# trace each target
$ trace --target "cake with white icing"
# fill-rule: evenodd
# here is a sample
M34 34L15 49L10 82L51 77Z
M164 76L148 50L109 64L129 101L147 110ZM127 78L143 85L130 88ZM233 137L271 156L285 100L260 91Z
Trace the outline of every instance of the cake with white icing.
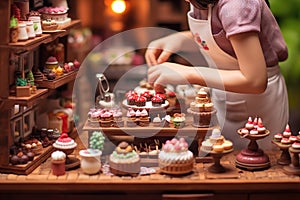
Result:
M171 174L185 174L189 173L193 171L194 163L194 159L193 154L192 152L188 150L188 145L184 138L180 138L180 139L173 138L172 140L167 140L165 144L163 145L162 149L159 153L158 157L159 159L159 164L160 170L162 173Z
M77 144L72 138L67 135L69 134L63 133L62 133L60 137L57 139L53 145L56 149L66 150L68 149L72 149L76 147L77 145Z

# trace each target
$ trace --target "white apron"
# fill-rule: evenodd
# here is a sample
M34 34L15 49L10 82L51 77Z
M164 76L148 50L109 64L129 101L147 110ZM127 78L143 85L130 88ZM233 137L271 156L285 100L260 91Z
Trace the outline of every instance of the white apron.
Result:
M267 67L268 81L268 85L266 91L262 94L243 94L230 92L214 89L212 91L212 99L217 110L217 116L219 124L225 137L234 142L234 148L239 149L246 148L249 142L249 140L240 137L237 133L237 129L244 127L245 124L249 116L262 118L263 123L266 127L271 132L270 136L258 141L260 148L265 149L275 148L271 141L275 133L283 132L288 121L288 98L286 88L285 81L280 71L279 66ZM205 58L209 66L214 68L231 70L234 69L239 69L239 67L237 59L226 53L218 46L213 37L211 23L212 6L209 6L207 20L200 20L192 17L192 9L188 14L188 20L190 29L194 37L196 43L198 43L201 52Z

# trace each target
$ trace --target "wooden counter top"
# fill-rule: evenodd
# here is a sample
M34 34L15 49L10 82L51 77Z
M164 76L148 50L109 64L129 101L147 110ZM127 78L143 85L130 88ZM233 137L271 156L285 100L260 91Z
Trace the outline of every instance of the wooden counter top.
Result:
M7 193L36 191L53 192L91 193L96 192L112 192L139 193L149 192L162 193L166 191L174 191L178 192L189 191L233 192L273 191L284 191L300 193L300 177L298 176L285 174L281 166L276 163L281 151L274 151L266 152L269 156L272 165L269 169L257 171L249 171L237 169L238 177L233 178L219 176L221 177L207 178L207 169L212 163L197 163L193 173L188 175L178 177L174 177L157 173L153 174L134 177L122 177L106 175L102 173L94 175L87 175L83 174L80 168L73 170L67 171L65 175L59 177L52 175L50 159L46 160L43 164L34 170L30 175L0 174L0 193L4 191ZM235 156L239 152L236 151L224 156L221 161L222 164L228 164L235 167ZM81 144L71 156L75 156L79 158L78 154L79 150L84 148ZM78 138L75 140L80 143Z

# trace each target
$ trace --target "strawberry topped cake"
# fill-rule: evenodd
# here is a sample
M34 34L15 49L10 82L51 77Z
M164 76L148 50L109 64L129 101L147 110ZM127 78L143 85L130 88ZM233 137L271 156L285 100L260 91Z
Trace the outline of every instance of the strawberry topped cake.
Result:
M58 149L72 149L76 147L77 145L77 143L70 137L69 137L67 133L62 133L60 137L57 139L53 145L53 147L57 148Z

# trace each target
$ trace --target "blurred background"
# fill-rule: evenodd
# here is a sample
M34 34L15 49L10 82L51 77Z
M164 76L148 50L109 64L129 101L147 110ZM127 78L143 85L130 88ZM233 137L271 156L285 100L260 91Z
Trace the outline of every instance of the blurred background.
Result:
M73 52L75 57L82 61L91 50L98 44L117 33L127 30L140 27L163 27L178 31L185 30L188 28L186 18L186 13L189 8L188 4L183 0L91 0L70 0L68 2L70 9L69 15L74 16L82 21L82 28L78 30L74 30L69 39L74 46L80 48L73 48L69 50ZM288 87L290 111L290 120L289 122L292 132L297 133L300 129L300 91L299 87L300 83L300 16L300 0L269 0L271 5L271 9L278 21L289 49L289 58L284 62L280 63L281 69L286 79ZM136 58L135 63L139 64L143 62L143 52L136 52L141 56ZM282 103L278 102L279 107ZM122 70L128 70L127 68Z

